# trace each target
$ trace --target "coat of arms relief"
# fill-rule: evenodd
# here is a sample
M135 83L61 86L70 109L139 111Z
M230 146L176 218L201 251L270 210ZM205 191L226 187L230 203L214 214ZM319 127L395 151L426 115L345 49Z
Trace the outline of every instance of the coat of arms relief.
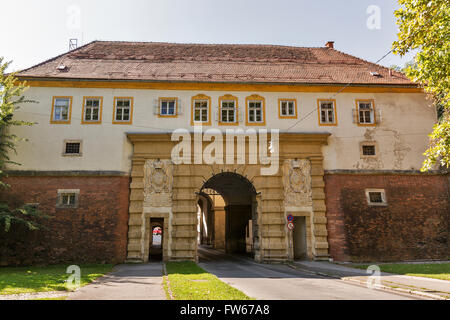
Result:
M285 206L292 206L301 207L312 206L311 176L311 166L309 161L305 159L300 159L298 160L285 160L283 168L283 180L285 196Z
M172 206L172 198L173 166L171 161L169 160L152 159L146 161L144 167L144 206L162 207Z

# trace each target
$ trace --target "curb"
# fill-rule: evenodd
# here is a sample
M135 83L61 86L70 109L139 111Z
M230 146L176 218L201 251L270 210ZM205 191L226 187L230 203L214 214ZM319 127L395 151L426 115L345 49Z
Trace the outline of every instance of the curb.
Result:
M450 300L441 296L432 294L417 290L411 290L400 288L396 288L388 286L375 284L374 287L381 290L388 291L394 291L402 293L430 298L436 300ZM366 285L366 283L367 282L354 279L343 277L345 278L340 278L344 281L357 283L361 285Z
M167 264L163 263L163 271L164 275L167 285L167 289L170 299L171 300L175 300L170 286L170 282L168 277L167 268L166 270L166 265Z
M400 288L396 288L388 286L375 284L377 285L374 285L375 289L383 290L384 291L399 292L399 293L412 295L430 298L436 300L450 300L446 298L439 295L436 295L417 290L411 290ZM307 273L335 279L339 279L347 282L351 282L366 286L366 282L354 279L347 277L342 277L331 274L321 272L313 271L306 269L300 267L294 264L288 264L288 266L294 269Z

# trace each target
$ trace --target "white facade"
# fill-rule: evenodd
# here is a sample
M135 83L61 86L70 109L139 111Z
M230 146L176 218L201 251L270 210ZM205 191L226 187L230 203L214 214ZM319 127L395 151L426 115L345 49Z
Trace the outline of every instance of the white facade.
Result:
M419 170L424 158L423 154L428 144L428 134L436 120L436 112L423 93L349 93L285 92L203 91L89 88L31 87L26 93L27 98L38 101L38 104L24 104L16 114L17 118L38 123L33 126L13 128L14 133L29 140L20 143L12 160L22 164L21 166L9 165L10 170L64 171L71 170L89 170L129 172L131 167L132 144L127 140L125 132L169 132L178 128L192 129L191 122L191 98L199 94L204 94L211 98L211 125L203 128L217 127L223 130L237 128L264 128L256 126L245 127L245 98L254 94L265 97L266 129L279 129L282 133L295 124L289 131L307 133L330 132L328 145L323 147L324 170ZM229 94L238 98L238 107L244 117L237 126L219 126L216 115L220 97ZM374 99L375 109L381 111L382 119L376 126L363 127L354 122L352 113L357 99ZM72 96L71 124L50 124L53 96ZM84 96L103 96L102 124L81 124ZM113 124L114 97L134 97L132 125ZM161 97L177 97L181 103L181 114L174 118L160 118L154 113L155 100ZM337 126L320 126L318 122L318 108L317 99L336 99ZM278 100L284 98L297 99L298 115L296 119L280 119L278 113ZM72 157L62 156L64 140L82 140L82 156ZM360 143L364 141L376 142L378 152L375 157L361 159Z

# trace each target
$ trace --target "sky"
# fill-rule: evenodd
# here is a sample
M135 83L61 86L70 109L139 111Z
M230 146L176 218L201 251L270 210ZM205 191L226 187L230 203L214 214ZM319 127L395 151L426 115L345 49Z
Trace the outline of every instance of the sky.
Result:
M317 47L324 46L327 41L334 41L336 49L369 61L375 62L389 51L398 31L393 12L399 7L396 0L232 0L59 0L0 0L1 15L0 24L0 56L13 63L9 71L14 71L26 68L68 51L70 38L78 38L78 46L96 40L141 41L192 43L274 44L279 45ZM379 63L386 66L397 65L402 66L413 58L413 54L409 54L402 58L391 53Z

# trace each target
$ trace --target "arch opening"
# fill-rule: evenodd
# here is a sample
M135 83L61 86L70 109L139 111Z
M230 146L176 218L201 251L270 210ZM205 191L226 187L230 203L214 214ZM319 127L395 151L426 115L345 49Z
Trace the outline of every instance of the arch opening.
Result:
M204 183L199 193L198 202L199 233L198 242L199 245L208 245L214 249L223 251L229 254L244 254L254 257L259 244L257 218L257 204L256 199L257 193L252 183L245 177L239 174L232 172L223 172L213 176Z

